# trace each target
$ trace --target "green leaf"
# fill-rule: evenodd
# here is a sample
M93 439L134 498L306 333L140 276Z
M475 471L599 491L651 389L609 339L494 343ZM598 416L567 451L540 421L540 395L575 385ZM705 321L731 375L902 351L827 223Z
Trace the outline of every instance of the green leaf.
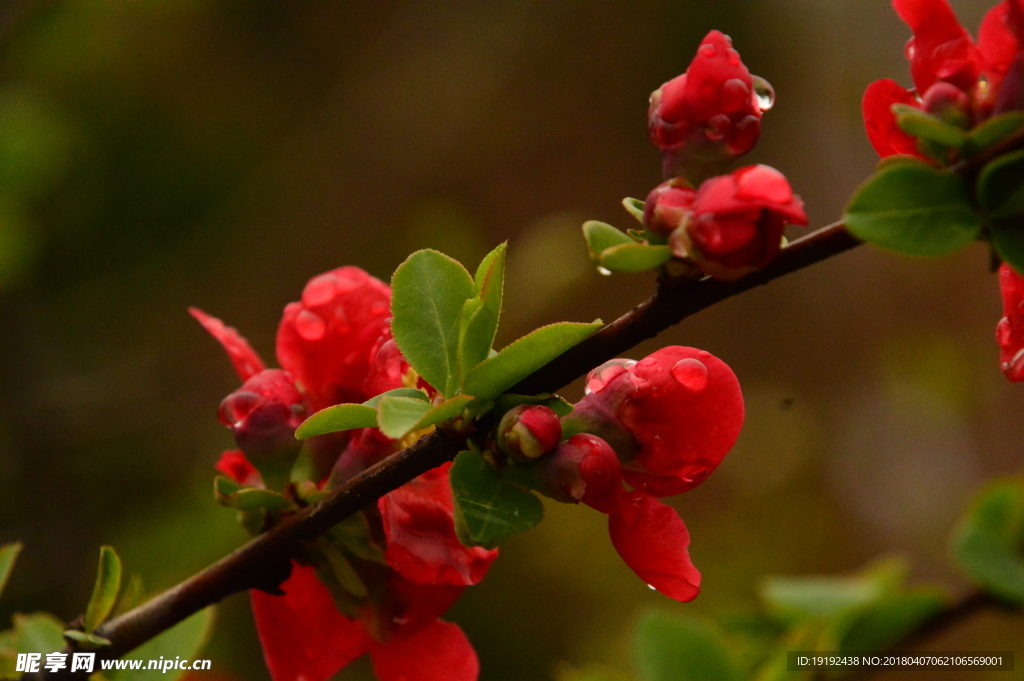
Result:
M599 259L602 267L614 272L641 272L656 268L671 258L672 254L668 245L652 245L633 242L611 247L602 252Z
M413 254L395 270L392 280L392 329L396 343L409 364L431 385L439 390L448 398L458 391L458 347L461 313L466 300L476 295L474 281L462 265L448 256L433 250L421 250Z
M353 567L337 546L327 539L321 538L313 544L326 561L328 566L339 585L349 593L358 598L366 598L369 594L366 586Z
M374 543L371 538L368 520L363 513L356 513L331 528L328 533L331 539L350 553L362 559L383 564L385 563L383 550Z
M282 495L271 490L252 488L248 488L237 491L231 498L230 505L241 511L247 511L259 509L264 509L269 512L281 511L292 506L292 502Z
M212 606L193 615L127 654L124 659L144 661L141 670L114 670L106 673L110 681L175 681L187 673L181 670L170 670L165 673L160 669L145 669L148 660L174 660L179 657L191 660L195 660L208 641L215 621L215 612Z
M463 392L474 396L481 401L490 400L504 392L521 380L594 333L603 324L598 320L590 324L563 322L542 327L508 345L495 356L484 361L469 372L463 381Z
M485 258L476 272L475 283L477 291L476 296L465 303L460 320L459 351L460 376L463 376L471 369L487 358L491 350L498 325L502 304L506 244L502 243Z
M346 403L328 407L315 413L308 418L296 429L295 437L299 439L305 439L324 434L358 428L377 427L377 412L375 408L362 404Z
M469 403L473 402L474 397L470 395L457 395L430 408L411 429L411 431L419 430L453 418L457 417Z
M627 211L642 225L644 224L645 201L630 197L622 199L622 204Z
M947 599L941 591L925 588L919 588L908 592L885 595L860 618L852 622L841 642L840 649L844 651L864 651L885 649L913 631L919 625L945 606Z
M788 620L795 621L806 618L831 619L873 604L883 593L883 587L878 583L859 576L846 577L830 576L813 576L809 577L770 577L764 580L759 595L776 614Z
M93 650L112 645L109 639L93 634L86 633L82 631L71 629L63 632L63 637L76 641L83 650Z
M424 401L429 401L429 396L422 390L415 388L397 388L385 392L370 399L363 403L364 406L373 407L375 410L379 405L379 401L384 397L408 397L418 399Z
M946 147L960 148L964 146L968 139L968 134L965 130L945 122L919 108L910 105L900 104L893 104L892 109L896 116L897 125L905 132L910 135L935 142Z
M103 545L100 550L100 554L96 582L86 610L84 622L84 629L87 634L91 634L99 624L103 622L115 604L120 587L122 571L121 561L112 547Z
M973 241L981 229L980 218L971 206L968 191L960 177L923 164L900 164L880 170L860 188L850 203L844 217L847 229L858 238L881 247L910 255L931 256L949 253Z
M1001 143L1024 128L1024 112L1018 111L1010 111L990 118L970 131L968 144L964 151L966 155L974 155Z
M993 482L976 498L955 532L953 538L953 553L960 567L976 582L994 595L1024 605L1024 478L1008 478Z
M493 548L510 535L527 530L541 521L544 515L542 502L535 495L512 484L500 480L496 471L482 456L474 452L463 451L456 458L450 470L450 479L454 498L456 527L460 540L467 545L475 545Z
M40 653L45 654L61 650L65 646L64 633L65 626L60 620L47 613L40 612L26 615L16 613L12 616L18 653Z
M1024 150L997 157L984 167L978 177L977 184L977 197L982 208L986 210L991 218L996 220L1012 216L1024 214Z
M418 399L406 397L385 397L380 401L377 421L381 432L391 439L399 439L411 431L424 415L432 409L430 403Z
M22 548L20 541L0 546L0 595L3 592L16 559Z
M1024 271L1024 216L1014 220L1004 220L993 222L990 226L990 230L992 245L1000 258L1008 263L1019 272Z
M703 619L655 612L645 616L638 627L634 642L634 656L637 670L642 681L738 681L739 675L724 637L714 624Z
M219 504L230 506L232 496L242 488L240 484L224 476L218 475L214 481L214 498Z
M628 235L609 224L597 221L586 221L582 228L590 256L595 262L599 261L601 253L609 248L623 244L636 243Z

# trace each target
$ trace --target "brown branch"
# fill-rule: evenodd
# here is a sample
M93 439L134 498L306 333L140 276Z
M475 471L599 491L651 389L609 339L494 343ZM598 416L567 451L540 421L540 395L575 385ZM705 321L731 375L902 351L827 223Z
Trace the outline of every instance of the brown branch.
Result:
M178 622L232 594L254 588L274 589L287 577L290 559L299 553L303 545L392 490L452 458L460 449L460 441L437 431L352 478L320 502L298 512L209 567L136 608L102 625L95 633L110 640L112 645L99 651L97 659L120 657ZM843 252L861 243L838 222L791 243L770 265L736 282L726 283L711 279L681 282L661 281L655 295L523 380L510 391L526 394L556 391L596 367L697 312L723 300ZM83 674L66 672L34 674L37 679L84 678Z

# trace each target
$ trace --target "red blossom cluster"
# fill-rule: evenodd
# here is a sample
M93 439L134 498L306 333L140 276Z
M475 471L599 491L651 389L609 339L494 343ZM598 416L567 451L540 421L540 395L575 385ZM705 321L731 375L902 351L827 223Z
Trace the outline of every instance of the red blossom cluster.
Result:
M896 11L915 33L906 45L906 54L915 88L907 90L891 79L878 80L869 85L863 97L863 111L868 137L879 155L908 154L924 157L916 139L899 128L891 105L904 104L921 109L959 127L969 128L999 112L1024 108L1024 64L1019 37L1024 31L1024 0L1003 0L987 13L980 27L977 44L959 22L947 0L892 0Z
M363 542L384 548L381 556L346 555L367 592L350 604L338 601L351 598L321 565L293 562L291 576L279 586L283 596L252 590L250 594L259 637L274 681L323 681L353 660L369 652L380 681L474 681L479 673L475 652L459 626L438 619L468 586L480 582L498 552L461 545L455 533L452 496L446 463L379 499L376 509L362 513ZM277 335L277 357L283 369L265 369L260 357L236 331L197 309L190 311L225 348L244 384L223 401L218 416L231 428L239 449L224 453L216 469L241 484L262 487L267 476L290 470L303 445L294 438L294 430L306 417L326 407L343 402L360 402L415 379L390 336L390 287L355 267L343 267L313 278L304 289L301 301L287 305ZM304 445L315 482L325 489L341 483L395 451L400 446L373 428L315 437Z
M762 113L772 105L775 96L765 80L752 76L726 35L712 30L704 39L686 73L666 83L651 95L649 129L651 141L661 150L666 181L647 196L644 213L645 228L652 243L669 243L674 256L692 261L703 272L721 280L735 280L771 261L779 253L785 224L807 225L802 202L781 173L763 164L741 168L728 175L720 175L734 160L752 150L759 138Z

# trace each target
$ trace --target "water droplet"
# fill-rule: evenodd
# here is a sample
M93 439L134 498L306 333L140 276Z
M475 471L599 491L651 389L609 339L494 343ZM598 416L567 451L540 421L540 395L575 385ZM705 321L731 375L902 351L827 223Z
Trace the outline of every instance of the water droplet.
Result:
M740 78L733 78L728 80L722 85L721 94L721 102L725 111L731 113L737 112L749 106L751 90Z
M336 277L336 286L339 293L348 293L359 287L363 283L363 279L359 275L359 273L350 271L354 268L345 268L350 270Z
M709 381L709 376L707 367L697 359L691 358L686 358L676 363L671 370L671 374L676 381L685 387L695 392L703 390L707 385Z
M303 291L302 296L302 300L303 304L309 307L322 305L328 303L335 295L337 278L332 274L328 273L313 278L308 282Z
M907 43L905 47L905 55L908 60L913 60L916 53L916 42L914 38L911 38Z
M295 320L295 327L300 337L308 341L317 341L323 338L326 332L326 324L323 319L314 313L308 310L302 310L297 316Z
M729 117L724 114L719 114L709 119L705 130L705 134L707 138L713 141L717 141L723 139L727 131L731 124Z
M756 97L758 105L761 111L766 111L771 109L775 102L775 94L774 89L768 81L758 76L753 76L753 85L754 93Z
M710 58L714 58L717 54L717 50L714 44L706 43L701 45L698 49L698 54L702 56Z
M610 276L612 273L609 269L599 266L597 268L598 273L604 276Z
M638 362L638 366L642 367L646 367L651 366L657 363L657 359L652 356L649 356Z
M648 588L656 591L657 589L654 585L648 584L647 583Z
M588 376L585 388L585 394L589 395L594 392L599 392L605 388L613 379L627 371L628 362L621 360L612 360L592 370Z
M712 356L709 352L701 350L700 352L699 350L698 356L702 358L707 358Z
M387 302L382 301L378 301L371 304L370 308L370 312L375 315L379 315L387 313L389 310L389 306Z
M733 48L728 48L727 55L728 61L731 66L739 66L741 62L740 54Z

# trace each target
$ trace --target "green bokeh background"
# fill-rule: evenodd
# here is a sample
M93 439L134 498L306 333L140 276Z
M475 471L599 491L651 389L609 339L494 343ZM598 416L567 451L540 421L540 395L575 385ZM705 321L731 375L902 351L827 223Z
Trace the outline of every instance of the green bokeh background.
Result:
M218 401L238 384L220 349L184 311L194 304L238 327L269 361L280 310L313 274L353 263L384 279L412 249L430 246L472 263L500 240L511 242L502 344L550 320L613 319L651 292L651 276L597 276L577 230L585 218L629 226L620 198L645 195L660 179L660 159L645 137L648 92L686 68L702 35L716 27L731 35L751 71L770 80L779 95L751 160L781 168L805 200L814 227L832 222L877 160L862 131L858 101L867 82L886 75L910 84L902 47L909 34L885 0L548 1L422 2L40 0L6 5L0 59L0 540L26 542L0 613L46 609L67 620L81 612L90 591L98 545L111 542L151 590L170 586L240 544L246 535L211 497L212 464L231 439L214 417ZM967 588L947 560L947 536L960 508L985 477L1021 471L1024 389L1002 378L993 333L1001 306L984 247L973 246L950 258L916 261L863 247L710 309L635 350L636 357L668 343L709 349L732 365L745 389L749 418L737 447L707 484L673 501L692 531L692 557L704 574L703 593L694 604L680 606L650 591L621 563L608 541L603 517L589 509L550 505L547 523L508 544L483 585L469 589L449 614L465 628L481 656L483 681L551 679L561 666L600 663L629 670L628 633L648 607L716 615L750 607L760 576L848 571L885 552L905 552L914 560L916 578ZM209 652L215 673L234 679L267 679L244 596L225 601ZM936 642L934 649L1011 649L1024 635L1022 619L990 614ZM952 1L967 27L976 28L989 2ZM341 675L350 680L370 678L362 663Z

